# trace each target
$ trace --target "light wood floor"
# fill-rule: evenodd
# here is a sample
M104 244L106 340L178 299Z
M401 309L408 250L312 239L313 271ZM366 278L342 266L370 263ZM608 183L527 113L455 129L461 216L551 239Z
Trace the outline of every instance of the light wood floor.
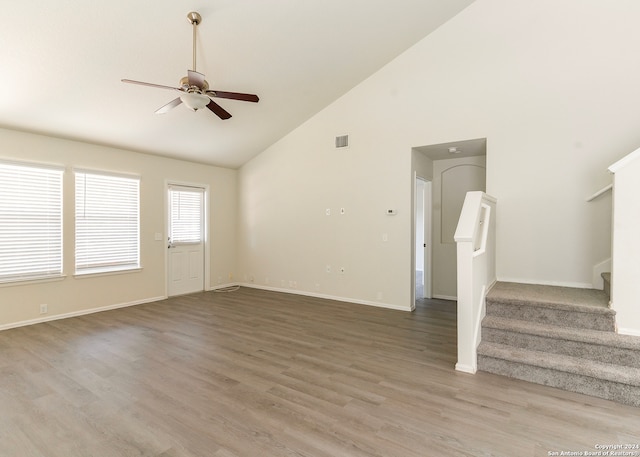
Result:
M330 457L353 456L547 456L554 451L596 451L595 445L640 444L640 409L484 373L470 375L454 371L456 355L455 304L436 300L419 303L414 314L250 289L229 293L202 293L139 306L0 332L0 457L212 456L216 457L315 456Z

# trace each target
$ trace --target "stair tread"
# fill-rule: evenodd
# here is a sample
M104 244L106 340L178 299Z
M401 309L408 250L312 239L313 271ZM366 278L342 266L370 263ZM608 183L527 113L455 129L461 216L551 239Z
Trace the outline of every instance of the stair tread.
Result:
M483 341L478 347L478 355L496 358L518 363L571 373L633 386L640 387L640 368L617 365L569 356L513 347L502 344Z
M497 282L487 295L487 302L494 302L503 304L524 305L531 305L543 308L551 308L576 312L615 315L615 311L609 307L609 299L603 291L592 289L583 289L566 287L502 282Z
M487 315L482 322L482 327L513 331L519 333L546 337L606 346L612 346L625 349L640 350L640 338L635 336L618 334L610 331L590 330L578 328L536 323L529 321L520 320L504 317Z

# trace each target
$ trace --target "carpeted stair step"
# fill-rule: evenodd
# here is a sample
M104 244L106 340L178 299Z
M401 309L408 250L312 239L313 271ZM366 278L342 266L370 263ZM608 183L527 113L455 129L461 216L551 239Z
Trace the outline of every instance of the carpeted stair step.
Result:
M632 336L594 330L589 330L535 323L519 320L487 315L482 322L482 341L502 344L519 348L583 358L590 360L631 367L640 368L640 338Z
M607 399L634 406L640 406L640 368L628 367L588 360L569 356L513 347L502 344L483 341L478 348L478 368L483 371L550 386L570 391Z
M486 298L486 314L506 318L528 321L543 324L596 330L601 331L615 331L615 311L608 307L609 299L603 291L590 289L578 289L563 287L498 282L489 293Z

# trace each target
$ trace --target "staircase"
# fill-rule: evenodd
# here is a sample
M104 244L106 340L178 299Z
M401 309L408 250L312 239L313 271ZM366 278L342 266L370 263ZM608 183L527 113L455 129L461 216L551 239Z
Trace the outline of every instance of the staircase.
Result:
M640 407L640 338L616 333L615 312L608 307L609 296L603 291L597 290L498 282L486 296L486 315L482 322L482 339L478 349L478 366L479 370L615 401L621 403Z

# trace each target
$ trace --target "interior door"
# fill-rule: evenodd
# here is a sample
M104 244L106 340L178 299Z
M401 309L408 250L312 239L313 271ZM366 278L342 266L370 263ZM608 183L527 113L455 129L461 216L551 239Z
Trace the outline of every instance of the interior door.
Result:
M204 234L204 210L205 192L203 188L174 185L169 185L168 192L168 287L168 296L187 294L204 290L204 247L205 243Z

